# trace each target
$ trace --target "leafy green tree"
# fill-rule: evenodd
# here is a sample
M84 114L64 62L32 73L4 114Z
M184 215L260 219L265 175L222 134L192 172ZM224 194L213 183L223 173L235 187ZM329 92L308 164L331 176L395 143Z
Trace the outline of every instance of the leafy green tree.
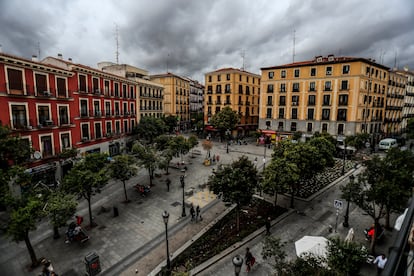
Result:
M211 125L220 130L220 132L223 138L225 131L229 130L233 130L238 123L240 119L240 118L239 114L235 111L234 111L228 106L227 106L221 110L217 113L212 116L211 121Z
M109 166L110 176L115 179L122 181L123 185L124 192L125 198L125 202L129 202L126 189L126 181L128 180L135 175L136 175L137 171L137 167L135 166L136 162L135 158L129 155L124 154L122 155L115 156L113 162L111 162Z
M354 136L347 136L346 144L354 147L357 149L361 149L365 147L366 140L367 141L369 141L369 136L371 136L367 133L359 133Z
M318 150L319 154L322 159L320 161L323 167L330 167L334 166L335 162L334 156L336 151L335 144L330 140L325 137L321 136L319 137L313 137L308 143L313 146Z
M414 139L414 118L410 118L407 122L406 130L407 136L407 138L412 139Z
M96 226L93 222L91 203L92 197L96 191L100 191L98 190L107 183L109 179L106 173L107 155L99 153L93 153L85 156L85 158L79 162L74 165L74 166L68 173L63 180L63 188L65 191L80 195L87 200L88 204L89 217L89 221L90 227Z
M302 136L302 132L301 131L297 131L295 132L294 133L292 139L297 141L301 141L300 140Z
M190 150L194 148L194 147L198 145L198 140L197 136L193 135L191 135L187 140L189 147Z
M341 275L345 276L350 275L359 275L359 271L361 267L366 261L368 253L366 249L360 244L346 241L342 240L337 237L332 238L328 239L327 254L327 261L328 265L332 271L336 273L335 275Z
M246 156L242 156L240 159L229 165L225 165L219 168L213 175L209 176L209 184L210 190L221 197L224 202L230 202L237 205L236 209L237 213L237 229L239 232L239 211L241 206L244 206L250 203L253 195L257 186L257 170L253 164Z
M144 116L146 117L142 117L140 121L135 130L139 137L140 137L145 140L150 144L152 144L155 138L161 135L166 133L167 129L167 127L162 119L153 117L151 116Z
M177 127L177 121L178 123L177 117L170 115L169 116L163 117L163 120L168 132L171 133L173 133L175 128Z
M145 167L148 171L150 179L150 184L152 187L152 183L154 176L155 171L159 166L161 160L158 152L155 147L151 145L147 145L145 146L141 144L137 141L133 146L132 150L136 155L137 160L138 158L138 165Z
M206 149L207 154L206 155L206 159L209 158L210 158L211 152L210 154L212 147L213 149L213 145L212 141L208 140L204 140L202 143L202 146L205 151Z
M177 153L180 155L182 161L184 155L189 152L190 148L190 145L187 140L184 136L177 136L172 140L174 141L173 146L174 147L175 147Z
M281 193L285 193L299 181L299 171L296 164L292 163L288 161L284 158L273 158L270 163L265 169L263 173L262 188L265 192L272 192L274 196L274 205L277 206L277 195Z
M267 236L264 241L262 250L261 254L264 260L270 260L273 267L276 271L278 275L286 275L288 271L289 265L286 259L287 255L283 249L287 242L281 242L280 238L272 236Z
M75 214L78 203L76 200L74 195L65 193L59 190L55 191L52 190L48 197L46 206L45 210L49 216L51 224L52 224L54 232L54 238L56 239L60 237L58 229L61 227L66 226L66 222Z
M0 121L0 168L6 171L15 165L21 165L27 161L30 157L31 150L30 145L23 140L17 135L14 135L10 129L6 126L3 126Z

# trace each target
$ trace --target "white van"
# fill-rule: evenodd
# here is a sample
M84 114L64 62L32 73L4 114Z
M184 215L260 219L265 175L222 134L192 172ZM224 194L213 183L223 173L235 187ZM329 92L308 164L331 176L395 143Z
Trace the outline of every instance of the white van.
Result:
M392 138L388 138L381 140L379 143L379 150L387 150L394 147L398 147L398 144L396 139Z

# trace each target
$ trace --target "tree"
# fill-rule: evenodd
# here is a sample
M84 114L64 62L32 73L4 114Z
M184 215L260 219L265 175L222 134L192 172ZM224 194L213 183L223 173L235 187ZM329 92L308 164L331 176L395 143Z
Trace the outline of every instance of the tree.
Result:
M144 116L146 117L142 117L140 121L135 130L139 137L146 140L150 144L152 144L155 138L163 134L167 131L167 127L162 119L153 117L151 116Z
M289 188L293 187L295 183L299 182L299 171L296 164L292 163L288 161L284 158L273 158L270 163L265 169L263 173L262 189L266 192L273 192L274 196L274 205L277 206L277 196L278 194L287 192Z
M76 200L74 195L65 193L59 190L52 190L48 197L46 206L45 210L50 217L50 221L53 227L54 233L54 237L55 239L60 237L58 229L61 227L65 226L67 221L75 214L78 203Z
M6 171L15 165L21 165L29 160L31 151L30 145L26 141L21 139L18 135L13 135L12 131L6 126L3 126L0 121L0 168Z
M219 129L222 136L223 137L224 136L224 132L228 130L233 130L238 123L240 119L240 118L237 112L232 110L229 106L227 106L221 110L217 113L212 116L211 121L211 125L215 128Z
M193 135L192 135L187 139L189 146L190 151L192 149L198 144L198 140L197 136Z
M414 139L414 118L410 118L407 122L406 130L407 134L407 138L412 139Z
M79 162L74 165L74 166L68 173L63 180L63 190L69 192L79 194L88 201L89 223L90 227L95 226L92 215L91 202L92 197L95 191L99 191L100 188L106 184L109 179L106 173L107 154L93 153L85 156L85 158Z
M318 137L314 137L310 139L309 144L313 146L317 149L319 153L322 158L320 161L323 167L330 167L334 166L335 162L334 156L335 154L336 148L334 143L330 140L322 136Z
M160 161L160 157L155 147L151 145L147 145L145 146L141 144L137 141L133 146L132 150L134 154L135 153L138 160L138 164L145 167L148 171L150 179L150 186L152 186L152 181L154 177L155 170L159 167Z
M368 253L366 249L360 244L352 242L344 241L337 237L332 238L328 239L327 254L327 262L330 269L338 275L358 275L361 267L366 261Z
M206 157L207 158L205 159L210 158L210 152L213 147L213 145L212 141L208 140L204 140L202 143L202 145L203 149L207 151Z
M224 202L230 202L237 205L236 207L237 217L237 231L239 231L239 211L241 206L244 206L250 203L256 187L257 187L257 170L253 164L246 156L239 157L241 158L230 165L221 166L213 175L209 176L208 184L211 191L220 196Z
M283 249L287 242L281 242L280 238L272 236L267 236L264 241L264 242L261 254L264 260L271 259L273 268L277 271L277 275L286 275L289 266L286 260L287 255Z
M124 154L122 155L116 156L110 164L109 167L110 175L111 177L116 179L122 181L124 190L125 198L125 202L129 202L126 189L126 183L124 183L137 173L137 168L135 165L136 161L133 157L129 155Z
M166 117L163 117L163 120L167 130L169 133L173 133L175 128L177 127L177 121L178 123L177 117L170 115Z

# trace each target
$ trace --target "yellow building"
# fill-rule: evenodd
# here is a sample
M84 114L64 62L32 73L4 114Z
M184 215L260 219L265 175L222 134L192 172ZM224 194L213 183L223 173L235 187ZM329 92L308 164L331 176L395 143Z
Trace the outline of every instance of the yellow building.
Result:
M294 132L299 131L307 135L311 135L316 132L327 132L333 135L353 135L366 132L378 136L383 130L383 122L385 111L385 101L388 81L389 77L388 68L369 59L348 57L337 57L330 55L326 57L319 56L309 61L297 62L290 64L262 68L260 117L259 128L282 132Z
M190 85L190 81L187 79L171 73L163 74L153 75L150 77L152 81L162 84L164 87L164 91L163 108L165 116L176 116L179 123L179 130L187 130L190 126L190 114L189 105Z
M232 135L243 135L252 130L257 130L259 119L259 106L260 84L260 75L255 74L242 70L231 68L224 68L211 72L205 74L204 112L204 121L207 126L206 130L213 129L209 124L213 115L217 113L223 108L227 106L231 107L232 110L237 112L240 116L240 122L234 131Z
M404 104L404 98L406 90L406 86L409 78L405 75L397 71L389 71L389 80L387 92L387 97L385 110L384 127L384 131L387 136L393 135L397 135L401 134L402 130L402 112Z

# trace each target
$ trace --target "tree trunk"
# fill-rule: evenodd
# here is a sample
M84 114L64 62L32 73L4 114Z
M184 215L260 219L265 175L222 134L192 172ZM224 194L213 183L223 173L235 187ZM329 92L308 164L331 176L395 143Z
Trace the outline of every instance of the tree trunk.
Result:
M87 199L88 204L89 218L89 224L91 228L94 226L93 217L92 218L91 202L91 197L89 194L89 197Z
M32 267L36 267L38 265L38 261L33 247L31 244L29 237L29 231L26 231L24 236L24 240L27 248L29 252L32 263L31 265Z
M278 193L274 192L274 207L278 206L277 205L277 194Z
M125 180L124 179L123 183L125 198L125 202L128 202L128 200L126 186Z
M375 255L375 250L376 240L378 235L377 230L380 229L379 226L379 219L375 219L374 226L374 230L375 228L374 234L371 240L370 246L370 250L371 254Z
M294 208L294 197L295 189L292 189L291 194L290 204L290 208Z
M385 224L385 228L387 229L390 229L390 212L389 208L386 208Z
M240 230L240 209L238 204L237 203L236 210L236 222L237 232L241 231Z
M53 238L56 239L60 238L59 230L58 226L54 226L53 229L54 233Z
M149 168L148 171L149 171L150 181L150 185L152 188L152 182L153 174L152 169Z

